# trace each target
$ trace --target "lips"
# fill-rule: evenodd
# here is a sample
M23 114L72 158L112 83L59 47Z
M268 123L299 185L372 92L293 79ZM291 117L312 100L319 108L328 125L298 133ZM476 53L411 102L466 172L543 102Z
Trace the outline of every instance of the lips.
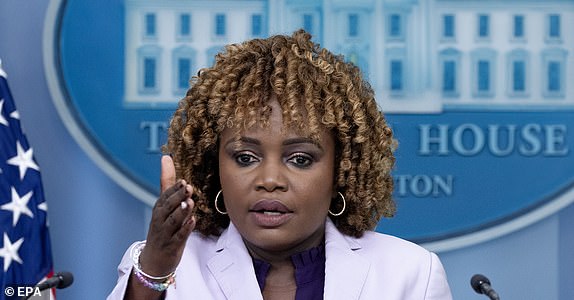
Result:
M277 227L282 225L288 221L292 216L292 212L286 205L281 202L277 200L269 200L265 199L257 202L250 208L250 212L252 216L255 223L260 226L269 228L270 227Z
M289 208L281 202L277 200L261 200L257 202L251 207L250 211L255 212L259 212L263 213L267 212L282 213L287 213L291 212Z

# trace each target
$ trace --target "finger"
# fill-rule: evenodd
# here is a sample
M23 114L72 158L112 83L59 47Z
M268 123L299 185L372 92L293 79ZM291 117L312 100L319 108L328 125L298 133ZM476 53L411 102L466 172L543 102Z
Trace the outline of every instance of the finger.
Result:
M157 239L157 234L155 239L153 239L148 235L146 247L140 257L140 264L143 269L148 270L154 270L152 274L166 274L174 270L181 258L185 242L195 227L196 221L195 216L191 213L193 206L193 202L191 201L187 210L189 213L185 218L183 223L181 224L170 233L163 231L161 235L162 239Z
M162 193L172 186L176 183L176 176L175 167L172 158L168 155L163 155L161 158L161 164L160 185L160 189Z
M184 180L179 180L173 185L168 187L160 194L158 199L155 204L155 207L164 207L167 205L171 198L176 197L174 198L181 199L178 201L184 201L185 199L185 188L187 184ZM170 200L173 201L175 200Z
M151 219L158 219L160 222L160 224L164 223L167 219L177 208L181 207L182 203L191 198L193 192L193 188L183 180L179 180L175 185L170 187L164 192L160 196L154 207L154 212Z
M184 208L183 206L179 205L171 212L165 220L163 226L167 228L166 233L171 235L190 217L193 215L192 212L194 206L194 202L189 198L181 203L186 203Z
M194 215L189 215L191 216L187 217L182 225L174 234L174 239L178 240L179 241L183 241L187 240L188 237L195 227L196 221L196 219Z
M192 210L193 212L194 202L190 197L176 206L176 207L167 217L164 221L163 226L165 229L165 233L170 236L174 235L178 231L180 230L182 226L187 225L186 222L189 222L193 215ZM181 203L185 203L185 205L181 205Z
M171 157L167 155L163 155L161 158L160 188L161 192L160 196L154 207L164 207L167 203L168 199L176 193L186 185L185 181L181 180L176 184L176 180L175 169L173 161ZM168 210L163 213L170 213L171 209ZM163 219L168 216L163 215L161 219Z

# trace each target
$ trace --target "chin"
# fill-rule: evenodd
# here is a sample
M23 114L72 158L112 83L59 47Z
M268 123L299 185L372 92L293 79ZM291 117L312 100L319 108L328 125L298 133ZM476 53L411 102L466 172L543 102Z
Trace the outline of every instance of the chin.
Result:
M270 251L286 251L294 248L301 243L301 239L295 239L292 237L288 237L282 234L276 230L270 229L272 230L266 229L254 233L251 238L247 239L250 243L259 248L263 250Z

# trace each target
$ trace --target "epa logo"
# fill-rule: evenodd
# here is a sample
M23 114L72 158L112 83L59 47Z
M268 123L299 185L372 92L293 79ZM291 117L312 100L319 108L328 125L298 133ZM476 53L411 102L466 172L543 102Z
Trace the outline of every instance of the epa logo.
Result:
M27 299L34 296L41 296L41 291L39 287L35 286L30 286L10 285L12 286L7 286L4 290L4 294L8 297L16 297L14 296L21 297Z

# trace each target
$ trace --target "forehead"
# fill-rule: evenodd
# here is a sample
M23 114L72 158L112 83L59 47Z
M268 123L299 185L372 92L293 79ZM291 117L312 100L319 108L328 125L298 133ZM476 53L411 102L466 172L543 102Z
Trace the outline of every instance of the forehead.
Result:
M295 125L283 122L281 118L274 117L272 116L279 113L273 113L271 117L266 123L259 122L249 127L244 128L228 127L223 130L220 137L222 141L234 140L239 142L247 140L244 137L264 140L279 139L292 139L297 138L307 140L314 143L320 143L329 135L327 130L323 128L315 133Z
M221 140L226 143L232 140L240 142L246 137L252 137L260 139L274 139L278 138L285 139L292 139L297 138L300 140L305 140L318 145L326 143L332 143L333 137L331 131L321 124L315 128L310 128L307 123L307 118L306 114L302 115L300 120L295 120L284 118L285 112L280 105L277 99L270 99L266 105L269 110L261 109L267 112L267 118L263 119L260 118L249 126L242 126L226 127L221 133Z
M301 97L294 101L288 97L279 97L273 93L268 96L264 96L264 93L256 93L248 97L245 96L231 100L225 105L224 112L219 117L220 131L233 129L234 132L242 132L262 130L275 130L296 132L299 135L312 135L318 128L311 130L308 126L308 119L309 115L307 111L305 100Z

